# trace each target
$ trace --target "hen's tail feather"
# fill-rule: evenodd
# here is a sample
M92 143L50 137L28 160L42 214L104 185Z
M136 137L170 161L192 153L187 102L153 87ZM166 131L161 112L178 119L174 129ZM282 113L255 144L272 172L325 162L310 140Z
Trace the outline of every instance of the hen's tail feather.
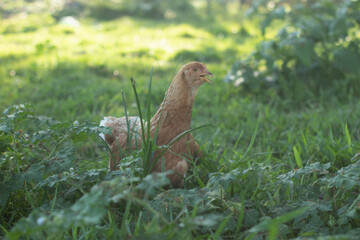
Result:
M112 128L113 130L111 135L107 134L100 134L101 137L111 146L114 141L115 141L115 127L117 118L111 117L104 117L100 122L100 126L103 126Z
M129 124L129 128L128 128L127 124L126 119L125 117L118 118L112 117L104 117L100 122L100 126L104 126L109 127L113 130L111 135L107 134L104 134L100 136L111 146L115 141L117 136L123 135L125 133L132 135L136 135L140 125L140 118L138 117L130 116L132 117L128 117ZM130 129L130 134L127 130ZM127 140L126 138L122 140Z
M107 126L105 125L106 121L105 118L106 118L105 116L104 119L101 120L99 126ZM100 133L99 135L102 139L106 141L104 133Z

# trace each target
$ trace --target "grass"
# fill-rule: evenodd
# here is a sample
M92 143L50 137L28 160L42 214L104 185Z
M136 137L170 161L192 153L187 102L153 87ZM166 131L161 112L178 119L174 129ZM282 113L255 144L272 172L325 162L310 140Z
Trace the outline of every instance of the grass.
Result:
M208 20L201 11L198 18L163 20L154 20L135 17L126 17L105 21L81 17L81 27L75 28L60 24L48 14L31 15L24 21L18 16L2 20L0 27L0 106L2 111L14 104L31 103L31 107L9 109L0 122L0 136L1 156L0 160L1 212L1 235L12 240L24 237L42 239L71 238L126 238L209 239L286 239L290 238L355 239L359 231L359 150L360 148L359 96L349 95L346 101L315 96L305 104L298 103L295 109L288 100L274 95L254 96L222 81L233 61L250 53L262 38L255 22L221 8ZM107 130L99 128L89 122L98 122L105 115L124 116L121 92L123 90L127 105L127 115L138 115L136 101L129 78L134 76L142 110L150 101L152 114L160 104L180 56L183 63L194 60L202 60L215 76L214 85L205 85L200 88L194 106L192 121L192 128L211 123L213 127L196 130L193 134L200 144L205 155L198 166L194 166L187 176L184 189L166 190L160 188L167 183L165 174L158 174L156 181L150 176L141 177L143 170L136 165L143 153L134 151L121 164L121 171L107 172L107 150L104 143L96 135ZM148 80L153 66L151 94L145 97L149 90ZM242 34L243 28L250 34Z
M22 102L22 95L28 101L36 90L31 80L56 88L67 87L66 83L71 85L75 81L84 81L87 87L85 95L91 90L95 95L99 94L104 95L103 91L110 91L114 89L130 88L128 80L135 72L139 87L145 85L151 66L157 69L154 79L154 91L164 92L171 75L170 73L175 67L180 55L183 56L184 61L192 60L195 53L207 63L207 57L222 60L227 49L236 43L230 38L223 40L218 40L217 36L187 24L170 25L154 22L149 24L147 20L124 18L118 20L101 24L85 24L79 29L70 29L58 24L42 28L35 32L10 34L3 35L5 43L2 47L3 77L5 82L12 93L12 97L2 95L2 105L6 106L16 101ZM221 76L228 69L225 62L219 66L213 71ZM73 98L80 98L83 90L74 88ZM218 43L215 48L204 45L204 38L210 43ZM120 96L113 91L105 98ZM87 72L89 76L79 79L78 75L82 76ZM193 36L184 38L184 33ZM51 115L60 115L55 112L50 112ZM211 50L210 56L206 56L208 51ZM84 99L77 99L74 101L79 102ZM29 69L22 66L32 66ZM58 72L65 72L64 76ZM47 91L54 91L54 89L47 89ZM47 108L41 105L40 109ZM164 86L160 91L159 86ZM65 76L71 74L71 78ZM64 102L66 100L58 96ZM158 101L162 101L160 96Z

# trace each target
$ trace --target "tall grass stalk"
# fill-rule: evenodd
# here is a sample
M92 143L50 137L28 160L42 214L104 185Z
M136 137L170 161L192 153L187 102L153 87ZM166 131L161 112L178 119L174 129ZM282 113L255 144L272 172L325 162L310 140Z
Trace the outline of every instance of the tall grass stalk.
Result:
M130 150L132 149L131 142L130 125L130 123L128 117L126 105L124 94L122 90L121 91L121 92L123 104L125 116L127 128L128 135L127 133L127 139L128 149Z

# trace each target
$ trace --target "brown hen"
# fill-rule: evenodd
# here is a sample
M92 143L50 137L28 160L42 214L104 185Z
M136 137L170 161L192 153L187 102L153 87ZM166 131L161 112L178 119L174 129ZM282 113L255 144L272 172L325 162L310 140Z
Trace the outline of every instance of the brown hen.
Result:
M190 129L190 125L192 112L193 103L198 89L203 83L210 82L205 76L213 76L208 70L205 65L199 62L190 62L181 68L170 85L162 102L160 107L150 121L150 131L151 137L154 137L156 131L158 131L156 144L159 146L168 144L175 138L182 133ZM130 146L134 150L141 145L140 137L136 137L137 134L141 136L140 117L128 117L129 126L127 125L125 117L120 118L106 117L101 121L100 125L109 127L113 129L111 135L105 135L105 139L109 145L112 153L109 158L109 168L114 171L121 160L122 152ZM164 161L164 171L173 170L174 174L168 175L173 188L183 187L184 183L184 178L189 168L189 163L185 156L191 156L192 160L197 156L200 156L199 146L195 141L190 132L172 144L170 148L161 157ZM162 161L159 160L155 165L152 172L160 172L162 169ZM157 159L160 150L155 152L153 159ZM132 136L131 144L129 144L129 128Z

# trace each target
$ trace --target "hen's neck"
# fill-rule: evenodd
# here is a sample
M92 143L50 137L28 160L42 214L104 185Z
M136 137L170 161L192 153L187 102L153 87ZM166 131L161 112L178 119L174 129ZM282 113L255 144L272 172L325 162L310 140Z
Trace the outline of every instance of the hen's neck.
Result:
M180 77L182 75L178 74L170 85L166 93L163 101L160 107L151 120L151 125L156 127L160 120L160 127L166 127L171 126L175 128L179 128L179 131L184 131L190 129L190 125L192 112L192 108L195 97L197 92L197 88L193 88L187 85L186 81Z

